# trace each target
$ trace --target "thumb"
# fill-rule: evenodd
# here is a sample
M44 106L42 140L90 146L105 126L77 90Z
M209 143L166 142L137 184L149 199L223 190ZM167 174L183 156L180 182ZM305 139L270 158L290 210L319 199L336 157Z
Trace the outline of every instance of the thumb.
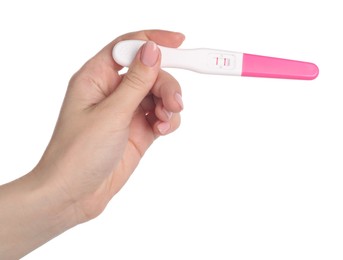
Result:
M128 114L133 114L146 95L147 95L154 84L157 78L160 68L160 62L161 58L160 51L155 43L151 41L148 41L141 47L123 79L117 88L112 94L109 98L110 103L115 106L115 110L121 113Z

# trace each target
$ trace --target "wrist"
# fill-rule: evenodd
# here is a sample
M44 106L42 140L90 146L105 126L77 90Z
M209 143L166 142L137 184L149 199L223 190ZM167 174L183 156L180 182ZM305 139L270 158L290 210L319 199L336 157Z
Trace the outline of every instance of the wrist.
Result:
M19 179L0 187L0 223L7 223L0 228L0 259L18 259L32 251L48 241L74 226L77 225L76 217L73 208L73 203L69 201L64 197L51 185L44 180L44 173L40 172L39 168L35 168L33 171Z
M39 212L49 220L51 221L50 225L55 227L55 232L62 233L68 229L79 224L75 209L75 202L69 197L63 191L53 179L53 174L42 168L38 165L35 169L30 172L26 177L32 180L28 180L28 183L31 183L30 192L31 205L36 205L36 211ZM30 203L27 204L30 206Z

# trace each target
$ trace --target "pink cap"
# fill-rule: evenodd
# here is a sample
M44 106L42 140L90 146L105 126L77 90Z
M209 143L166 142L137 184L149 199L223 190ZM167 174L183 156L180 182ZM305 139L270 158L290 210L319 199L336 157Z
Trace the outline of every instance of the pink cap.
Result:
M319 70L317 66L313 63L291 60L270 57L248 54L243 54L243 61L242 76L259 77L275 78L294 79L311 80L316 78L319 74Z

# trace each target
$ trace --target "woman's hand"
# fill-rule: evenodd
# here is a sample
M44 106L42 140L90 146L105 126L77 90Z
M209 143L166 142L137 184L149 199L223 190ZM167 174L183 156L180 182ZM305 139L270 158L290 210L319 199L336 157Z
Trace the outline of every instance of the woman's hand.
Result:
M55 131L51 141L37 169L44 172L49 182L67 198L74 202L79 223L97 216L101 212L112 197L120 190L134 170L147 149L158 136L170 133L180 125L180 117L179 113L182 109L181 90L178 83L171 75L160 69L161 54L155 43L171 47L178 47L185 38L182 34L163 31L143 31L127 34L116 39L82 67L80 71L75 74L71 80ZM111 54L113 46L119 41L129 39L139 39L148 41L139 51L134 61L125 75L121 75L117 72L123 68L115 63Z
M168 134L177 129L180 123L180 112L183 108L180 85L171 75L160 69L161 54L156 44L171 47L177 47L184 41L184 36L178 33L156 30L131 33L121 36L108 45L82 67L71 79L52 138L41 160L32 172L13 182L0 187L0 259L9 256L20 257L66 230L78 224L91 219L99 215L113 196L118 192L128 179L149 147L158 136ZM125 75L117 73L122 69L112 58L112 48L117 42L129 39L139 39L148 41L139 51Z

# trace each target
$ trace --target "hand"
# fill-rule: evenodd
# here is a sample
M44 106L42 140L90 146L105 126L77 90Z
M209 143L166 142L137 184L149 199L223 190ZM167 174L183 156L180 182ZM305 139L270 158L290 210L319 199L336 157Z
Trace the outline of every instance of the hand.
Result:
M160 69L161 54L155 43L170 47L178 47L184 39L183 34L164 31L153 30L126 34L116 39L85 64L71 79L53 136L40 162L30 173L10 183L0 186L0 259L15 259L19 258L75 225L94 218L102 212L111 198L120 190L134 170L147 149L158 136L168 134L177 129L180 123L180 112L183 108L180 86L172 76ZM127 39L140 39L150 41L141 48L126 74L121 76L118 72L122 68L112 60L111 50L118 41Z
M71 79L56 127L50 143L44 155L33 173L44 179L47 186L61 196L73 203L77 217L77 222L81 223L95 217L102 212L109 200L120 190L134 170L147 149L158 136L168 134L177 129L180 123L180 117L179 113L183 107L180 87L177 81L166 72L160 69L161 54L155 43L171 47L178 47L184 39L183 34L155 30L137 32L124 35L116 39L85 64ZM119 41L128 39L140 39L150 41L141 48L125 76L118 73L122 67L115 63L111 55L112 48Z

